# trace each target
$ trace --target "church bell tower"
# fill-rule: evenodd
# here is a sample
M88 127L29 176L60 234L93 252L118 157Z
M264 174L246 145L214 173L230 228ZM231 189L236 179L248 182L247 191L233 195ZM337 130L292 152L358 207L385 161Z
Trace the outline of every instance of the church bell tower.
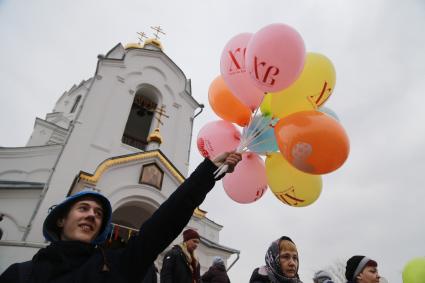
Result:
M155 26L156 35L141 42L126 45L118 44L105 55L99 55L94 75L63 93L56 103L52 112L47 114L45 119L36 118L33 132L26 146L21 148L0 148L0 160L9 162L0 162L0 214L7 217L0 224L3 234L0 240L0 253L11 256L5 262L0 261L0 273L8 263L30 259L36 250L46 245L41 232L41 227L50 207L60 202L67 196L88 188L102 193L112 202L114 233L110 238L126 240L168 197L184 180L188 173L190 147L194 120L204 107L192 97L190 81L181 70L164 52L157 34L163 31ZM219 244L219 232L223 227L208 219L205 211L197 209L187 227L197 229L201 237L201 244L197 252L204 272L210 264L213 256L218 255L225 259L240 252ZM27 203L22 206L23 195ZM139 33L142 40L145 34Z

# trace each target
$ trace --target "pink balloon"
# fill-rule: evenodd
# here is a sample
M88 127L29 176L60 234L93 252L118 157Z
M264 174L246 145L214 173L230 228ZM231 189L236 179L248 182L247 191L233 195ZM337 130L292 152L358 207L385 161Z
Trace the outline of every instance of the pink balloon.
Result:
M242 33L231 38L224 48L221 55L220 66L221 74L229 88L236 97L253 111L260 105L264 95L264 92L256 87L246 69L245 62L245 54L248 43L252 37L252 33Z
M243 154L242 159L235 168L235 172L226 174L223 180L223 186L225 191L230 198L235 201L242 204L251 203L261 198L267 190L267 180L264 161L256 154L251 152L249 153Z
M298 78L302 71L304 66L304 62L306 54L303 40L298 32L290 26L283 24L277 23L266 26L253 35L247 47L246 58L246 66L252 80L258 88L266 92L274 92L279 91L288 87Z
M228 152L236 149L240 143L241 135L237 128L231 123L223 120L219 120L217 121L209 122L202 127L198 134L197 141L197 145L198 149L202 156L209 158L213 158L219 154L224 152Z

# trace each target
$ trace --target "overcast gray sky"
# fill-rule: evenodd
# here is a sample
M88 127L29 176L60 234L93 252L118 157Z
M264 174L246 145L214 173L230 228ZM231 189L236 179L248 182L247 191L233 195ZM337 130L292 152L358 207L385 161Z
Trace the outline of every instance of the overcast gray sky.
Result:
M196 119L194 130L195 136L204 124L217 118L209 106L207 94L209 84L219 73L219 62L222 49L231 37L242 32L254 32L266 25L278 22L285 23L297 29L305 41L307 51L322 53L333 61L337 75L335 91L326 105L337 113L350 138L351 150L348 160L341 169L325 176L322 194L317 202L307 208L294 208L283 205L269 192L255 204L242 205L229 200L220 185L209 195L202 207L213 221L224 225L220 240L222 244L241 250L241 258L230 272L232 282L247 282L254 268L264 264L264 254L270 242L282 235L288 235L297 243L300 255L300 277L305 282L310 282L314 271L356 254L365 254L377 260L381 274L392 283L401 282L401 272L405 263L411 258L425 255L425 189L424 185L425 137L425 51L425 2L409 0L332 0L312 1L264 0L260 1L246 0L113 1L76 0L72 1L42 0L35 1L11 0L0 0L0 146L24 146L32 131L35 117L45 117L61 94L73 85L92 76L95 70L98 54L105 54L117 43L136 42L138 30L151 34L150 26L160 25L166 33L161 39L165 52L192 81L193 97L207 106L202 115ZM191 169L202 159L193 141L191 157Z

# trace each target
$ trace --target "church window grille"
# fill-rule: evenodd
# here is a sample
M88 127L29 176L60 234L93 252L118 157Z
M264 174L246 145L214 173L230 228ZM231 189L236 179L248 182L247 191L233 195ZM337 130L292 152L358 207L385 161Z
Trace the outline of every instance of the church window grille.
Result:
M142 91L138 91L135 96L128 118L122 138L122 142L138 149L145 150L147 143L147 139L150 133L152 123L157 105L157 103L148 97L149 93L146 94Z

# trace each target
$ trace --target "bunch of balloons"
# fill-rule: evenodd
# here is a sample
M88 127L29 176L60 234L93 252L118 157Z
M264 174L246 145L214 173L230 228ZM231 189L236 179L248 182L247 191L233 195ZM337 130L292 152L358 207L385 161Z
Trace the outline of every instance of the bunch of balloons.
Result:
M323 106L332 93L335 85L335 70L331 61L320 53L306 52L303 40L298 32L287 24L275 23L264 27L255 33L241 33L230 39L223 49L220 62L221 75L214 79L209 88L209 102L214 112L222 119L208 123L200 130L197 140L198 149L203 156L213 158L222 152L235 150L244 154L242 160L233 173L225 176L223 180L224 189L231 199L239 203L251 203L261 198L269 186L277 198L287 205L299 207L310 205L319 198L322 188L321 175L337 170L347 159L349 151L349 140L335 113L330 109ZM235 124L243 128L241 133ZM265 163L260 155L266 155Z

